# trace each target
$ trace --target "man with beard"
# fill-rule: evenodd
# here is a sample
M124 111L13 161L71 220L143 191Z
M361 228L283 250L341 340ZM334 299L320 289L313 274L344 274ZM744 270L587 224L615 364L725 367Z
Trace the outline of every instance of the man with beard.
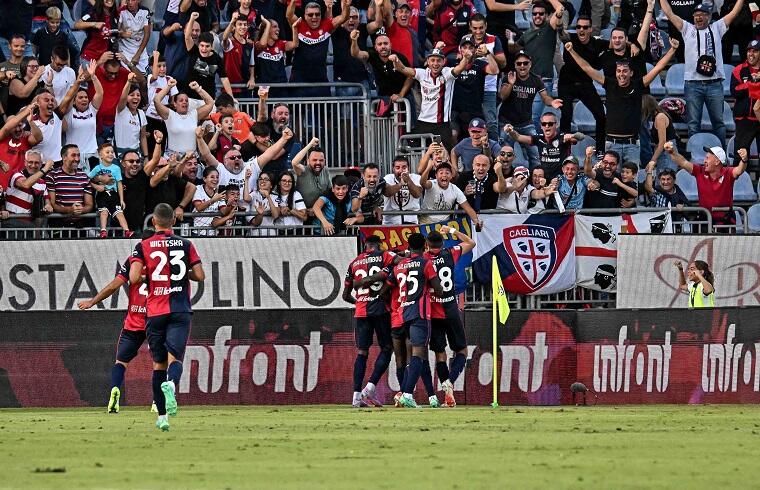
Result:
M30 131L25 131L25 119L30 121L38 105L34 102L16 114L9 117L4 126L0 129L0 161L7 165L0 164L0 186L4 188L8 187L9 180L15 173L20 171L24 166L26 151L37 145L44 138L40 129L36 124L30 124Z
M409 173L409 162L407 157L398 154L394 159L392 167L392 172L384 177L388 194L384 199L383 211L418 211L420 207L420 199L422 192L419 175ZM417 214L405 215L396 215L390 216L383 213L383 225L418 224L418 218Z
M506 134L505 140L509 139L522 145L524 154L528 157L531 168L535 168L539 163L539 152L535 145L529 142L529 138L536 135L536 128L533 122L533 112L537 95L541 104L557 108L561 108L564 102L560 99L555 99L550 96L541 78L531 71L532 59L525 51L518 51L515 60L515 71L510 71L504 78L504 82L500 90L500 95L503 101L499 114L500 123L511 125L516 133L526 137L519 141L515 140L510 134ZM553 134L557 132L557 127L553 127L548 130ZM547 133L546 128L542 132Z
M700 132L703 108L706 104L713 133L717 135L721 142L721 146L726 147L726 126L723 120L723 112L724 98L723 94L724 64L722 52L722 39L731 24L739 14L744 4L743 0L737 1L731 11L711 24L712 5L699 3L693 10L693 24L684 20L674 13L667 0L662 0L660 4L663 11L673 26L681 32L685 43L684 96L686 101L688 133L689 137Z
M619 193L618 188L624 186L620 179L620 175L617 171L619 165L620 155L613 151L606 151L598 164L600 167L600 171L596 170L591 162L595 155L595 147L587 147L586 150L584 164L584 171L585 175L594 180L599 184L599 189L587 192L585 198L584 207L591 208L618 208L620 202L618 197ZM630 189L627 185L626 188Z
M396 55L405 66L411 66L408 59L402 54L392 49L393 44L388 36L384 34L380 34L375 37L373 52L360 50L358 42L359 36L358 30L351 33L351 55L369 64L372 70L377 88L377 96L389 98L391 103L395 103L401 98L407 98L413 116L415 112L415 101L411 94L411 88L415 80L395 70L392 62L389 58L392 54Z
M606 94L607 117L605 150L614 151L619 155L618 160L628 161L639 164L640 158L639 134L641 125L642 97L644 90L667 65L675 53L679 43L675 40L671 40L671 47L668 51L649 72L642 75L633 71L629 63L622 61L617 63L615 78L608 77L594 69L590 64L576 53L572 43L566 43L565 47L580 68L594 80L604 85Z
M334 69L334 77L333 81L338 82L363 84L365 87L369 87L368 73L363 63L352 56L351 52L352 38L357 35L360 43L366 47L367 35L367 26L359 22L359 10L354 6L350 7L348 20L339 28L335 30L332 36L332 41L334 57L333 63ZM336 97L362 95L360 87L336 87Z
M505 126L504 130L511 139L524 145L538 146L538 161L545 171L547 180L550 181L561 173L562 163L566 157L570 155L571 146L577 142L576 138L582 134L565 134L558 131L557 119L555 113L547 112L541 116L541 126L542 134L529 136L519 134L510 123Z
M469 30L476 49L484 45L488 53L492 55L500 71L506 67L506 57L502 43L498 37L486 32L488 24L484 15L477 13L469 20ZM486 76L484 85L482 110L486 120L489 136L493 141L498 139L497 91L498 83L498 74L490 74Z
M455 79L462 73L472 60L472 52L465 52L460 62L453 68L445 67L445 56L440 47L436 47L427 56L427 69L406 67L396 55L390 55L388 59L394 63L394 68L408 77L414 77L420 84L422 95L420 111L413 129L412 133L431 133L435 135L439 135L444 146L449 151L453 146L450 117Z
M80 153L77 145L65 145L61 151L62 162L61 166L50 172L46 177L46 183L54 213L64 214L64 218L49 221L50 226L72 226L80 228L85 227L85 220L79 217L94 210L93 189L87 174L79 170L80 158Z
M319 197L330 190L331 184L329 173L325 168L326 166L325 154L322 148L318 147L320 141L316 138L312 138L310 142L299 153L295 155L292 161L293 169L297 177L297 186L306 207L309 211L309 215L313 216L311 209ZM305 157L307 161L306 167L301 163Z
M444 43L441 48L444 55L448 58L453 61L458 47L459 41L468 31L468 27L469 19L477 13L471 0L433 0L426 8L426 16L433 19L433 41L438 48L438 43Z
M399 0L392 9L390 0L375 0L375 19L367 24L367 31L371 34L379 33L388 37L390 43L398 53L404 56L406 66L417 67L418 53L418 44L417 34L410 25L411 17L411 6L404 0Z
M122 182L125 206L123 213L131 230L137 232L142 229L144 224L146 196L150 187L150 177L158 164L161 154L161 144L164 135L159 131L154 131L154 137L157 143L153 152L152 158L143 165L139 155L133 150L127 151L122 157L121 163L123 170L123 178Z
M257 122L261 124L265 124L269 129L268 133L269 137L265 139L263 137L257 139L256 149L250 144L244 143L241 150L247 159L257 155L264 151L276 141L281 138L284 129L288 128L290 123L290 112L288 106L283 103L278 103L274 104L267 119L266 103L269 93L259 88L259 105ZM293 153L301 144L297 138L293 137L288 140L281 153L275 155L269 165L268 170L280 174L290 167ZM253 133L258 134L256 129L252 128ZM263 150L262 146L267 146ZM259 132L263 135L263 131Z
M470 60L455 81L452 108L452 115L456 141L463 138L468 124L474 118L483 119L484 88L486 77L498 75L499 69L493 56L488 50L486 45L482 44L477 45L469 33L460 40L459 55L463 58L468 56Z

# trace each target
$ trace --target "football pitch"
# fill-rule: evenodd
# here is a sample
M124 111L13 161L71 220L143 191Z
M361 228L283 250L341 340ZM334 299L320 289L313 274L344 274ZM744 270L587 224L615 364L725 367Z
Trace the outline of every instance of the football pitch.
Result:
M262 488L461 488L752 488L758 484L752 473L760 454L760 409L756 406L709 406L526 407L431 409L354 409L332 406L183 407L166 434L154 428L155 415L143 407L122 408L121 414L106 414L104 409L0 410L0 488L102 488L229 489Z

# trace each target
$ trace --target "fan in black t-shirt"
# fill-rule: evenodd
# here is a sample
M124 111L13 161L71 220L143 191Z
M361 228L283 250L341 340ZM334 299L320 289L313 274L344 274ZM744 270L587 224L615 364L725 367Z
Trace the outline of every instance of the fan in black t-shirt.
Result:
M538 148L540 165L544 169L547 182L561 174L562 161L571 153L571 146L577 142L583 135L579 133L569 134L558 132L558 122L554 113L548 112L541 115L541 135L522 135L516 132L511 124L507 124L504 129L510 138L523 144L533 145Z
M224 88L225 92L231 94L232 92L229 80L226 75L225 67L223 59L213 51L213 45L214 39L212 33L204 32L199 37L197 45L192 47L188 53L189 57L188 70L185 77L182 90L194 97L195 91L186 89L192 81L196 81L208 94L214 97L216 93L216 76L218 75Z

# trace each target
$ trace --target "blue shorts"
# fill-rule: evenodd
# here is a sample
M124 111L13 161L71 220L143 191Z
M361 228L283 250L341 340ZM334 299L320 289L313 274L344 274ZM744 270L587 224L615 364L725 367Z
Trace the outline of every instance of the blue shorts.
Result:
M413 347L427 347L429 342L431 329L429 320L419 318L405 322L404 327L408 328L410 340Z
M146 338L146 332L143 330L139 331L122 329L117 345L116 360L124 363L128 363L136 357L139 351L139 350Z
M355 341L357 349L365 350L372 346L373 332L377 338L378 346L382 349L392 347L390 317L390 313L385 313L381 315L370 316L363 318L356 318L355 333Z
M148 318L146 326L147 338L152 355L153 361L159 363L167 361L169 352L177 359L181 361L183 359L187 342L189 336L192 313L170 313L167 314Z

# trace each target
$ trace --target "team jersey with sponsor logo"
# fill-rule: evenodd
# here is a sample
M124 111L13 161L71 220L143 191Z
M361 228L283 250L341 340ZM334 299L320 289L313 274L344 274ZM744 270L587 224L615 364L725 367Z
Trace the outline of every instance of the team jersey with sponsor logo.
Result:
M425 252L424 257L432 262L436 269L444 294L441 298L434 294L431 295L431 317L435 319L450 318L456 318L459 314L454 284L454 273L456 264L462 256L462 250L460 246L454 246L452 247L444 248L434 253Z
M354 280L359 280L378 273L392 265L396 256L393 252L385 251L363 252L353 260L349 266L345 278L345 286L352 287ZM355 318L361 318L372 316L381 315L388 312L388 306L383 298L377 295L382 286L382 282L376 282L370 286L356 289Z
M143 331L146 327L146 307L148 296L147 283L131 284L129 280L129 260L126 260L120 268L116 275L128 285L128 308L123 327L125 330L138 331Z
M330 36L335 29L331 18L321 20L321 24L315 29L311 29L306 22L300 22L298 26L298 46L295 50L292 66L291 81L296 82L328 82L326 63Z
M148 287L147 316L151 317L174 313L192 312L190 287L188 274L193 266L202 262L193 244L189 240L160 231L153 236L138 243L133 252L132 261L137 261L145 266L146 282Z
M404 325L403 310L400 305L400 301L398 285L396 279L391 270L387 269L383 271L386 273L386 282L393 287L390 288L391 294L390 300L391 320L391 329L401 328Z
M430 320L430 280L438 276L433 262L416 253L411 257L404 259L394 267L393 274L395 281L388 280L388 285L398 288L399 308L404 322L420 319Z

